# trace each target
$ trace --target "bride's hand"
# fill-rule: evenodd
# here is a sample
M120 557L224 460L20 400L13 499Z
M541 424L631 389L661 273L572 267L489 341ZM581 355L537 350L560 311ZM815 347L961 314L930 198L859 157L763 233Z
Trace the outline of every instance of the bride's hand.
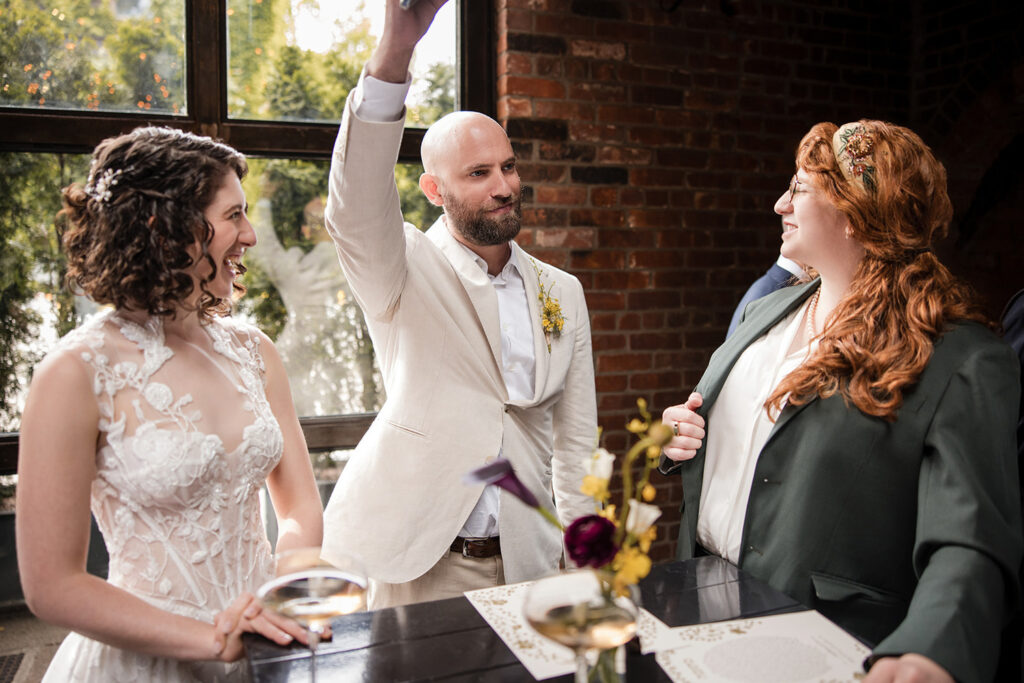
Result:
M260 602L250 593L243 593L230 605L215 616L213 625L215 658L227 662L235 661L243 656L244 648L241 638L243 633L257 633L283 646L297 640L308 645L308 633L301 625L270 610L265 610Z
M702 396L695 392L690 395L685 403L667 408L663 411L662 422L673 429L674 436L663 448L664 455L674 461L682 461L694 458L705 437L705 419L695 411L703 404Z

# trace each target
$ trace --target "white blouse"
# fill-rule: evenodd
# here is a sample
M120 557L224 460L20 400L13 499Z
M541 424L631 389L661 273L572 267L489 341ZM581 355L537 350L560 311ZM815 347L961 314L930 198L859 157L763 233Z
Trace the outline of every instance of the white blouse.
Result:
M746 509L758 456L774 425L764 409L764 403L783 378L799 366L817 345L817 341L789 352L805 320L809 301L775 325L762 337L753 343L743 352L730 372L708 416L709 427L702 488L697 525L697 540L703 547L735 564L739 560Z

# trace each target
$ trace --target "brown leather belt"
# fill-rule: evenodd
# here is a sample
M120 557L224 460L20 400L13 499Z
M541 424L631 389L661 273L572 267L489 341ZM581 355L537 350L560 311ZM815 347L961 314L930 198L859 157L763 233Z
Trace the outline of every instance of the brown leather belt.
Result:
M488 558L500 555L500 547L499 536L482 539L467 539L462 537L458 537L451 543L450 550L453 552L461 553L463 557L476 558L480 559L484 558Z

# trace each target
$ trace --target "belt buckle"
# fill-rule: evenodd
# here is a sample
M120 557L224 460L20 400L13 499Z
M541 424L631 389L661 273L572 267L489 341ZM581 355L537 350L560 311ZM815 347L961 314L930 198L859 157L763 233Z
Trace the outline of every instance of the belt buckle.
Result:
M468 559L472 559L472 556L469 555L467 551L468 551L470 541L467 539L463 539L461 553L463 557Z

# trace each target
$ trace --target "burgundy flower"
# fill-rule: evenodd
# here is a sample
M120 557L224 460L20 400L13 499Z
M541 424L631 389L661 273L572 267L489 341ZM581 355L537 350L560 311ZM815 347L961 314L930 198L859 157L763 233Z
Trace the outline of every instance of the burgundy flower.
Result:
M467 484L481 484L497 486L504 489L519 499L529 507L539 508L540 504L537 499L516 476L511 464L507 459L500 458L488 464L467 473L463 478L463 482Z
M572 522L565 532L564 538L567 551L572 561L579 567L587 567L600 568L609 563L615 556L618 551L614 538L616 528L613 522L603 517L596 515L588 515L579 518Z

